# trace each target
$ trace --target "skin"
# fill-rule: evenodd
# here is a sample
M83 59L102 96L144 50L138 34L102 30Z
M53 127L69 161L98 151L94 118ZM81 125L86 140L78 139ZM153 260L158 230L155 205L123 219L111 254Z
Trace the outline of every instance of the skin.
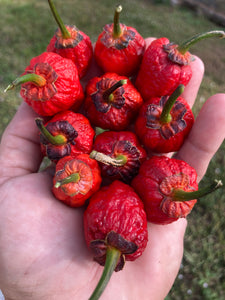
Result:
M26 103L22 103L13 119L4 132L0 147L0 271L0 286L7 300L11 299L22 300L53 300L88 299L95 287L101 275L103 268L93 261L84 240L82 220L83 214L83 208L72 209L56 200L51 192L53 171L51 168L41 172L37 172L42 158L40 154L38 131L34 121L36 115ZM115 298L120 299L130 299L163 300L170 290L178 273L183 254L183 243L187 220L181 219L169 225L159 225L149 224L149 241L146 249L142 256L135 261L126 263L123 271L114 273L101 298L107 300ZM225 94L216 94L209 98L204 105L188 138L176 157L185 160L196 169L199 176L199 180L203 177L211 159L225 138ZM188 102L193 106L204 72L204 65L198 57L192 62L193 78L186 88L184 94ZM91 70L92 74L97 74L94 64ZM147 39L148 44L153 39Z

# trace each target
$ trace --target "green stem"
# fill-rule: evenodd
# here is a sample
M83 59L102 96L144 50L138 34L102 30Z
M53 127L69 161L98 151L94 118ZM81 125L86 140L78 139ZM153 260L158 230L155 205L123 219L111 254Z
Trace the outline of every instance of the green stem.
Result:
M121 10L122 12L122 7L123 6L120 5L116 6L114 17L114 22L113 33L113 37L116 38L120 37L122 33L121 26L120 27L119 17Z
M90 158L94 159L98 161L107 165L111 165L117 167L119 167L125 165L127 161L127 157L124 155L118 155L117 157L113 158L108 155L104 154L105 153L98 152L94 150L90 153Z
M79 173L74 173L70 175L71 176L66 177L63 179L56 182L54 186L55 188L59 188L61 186L65 184L71 183L75 183L79 181L80 180L80 176Z
M62 33L62 35L64 39L68 39L72 37L71 36L69 32L63 22L60 16L57 11L55 6L52 0L48 0L49 5L52 13Z
M117 89L128 82L126 81L128 80L124 79L122 80L117 81L113 86L112 86L106 90L105 90L103 94L103 98L106 102L114 100L113 99L113 92Z
M211 193L217 189L223 186L222 181L214 180L214 182L210 185L196 191L190 192L186 192L180 189L174 190L173 193L173 200L176 201L186 201L190 200L197 199Z
M31 74L26 74L17 78L9 85L8 86L4 91L5 92L12 89L18 85L21 84L28 82L31 82L39 86L40 87L44 86L46 84L46 80L43 76L33 73L29 73Z
M90 297L89 300L95 300L99 299L109 281L114 271L120 257L121 253L118 249L112 247L108 247L107 250L106 255L106 259L104 269L101 277L94 291Z
M180 84L182 85L179 85L175 91L174 91L166 102L163 108L160 119L160 122L165 124L170 122L172 118L170 114L172 108L178 97L183 93L184 89L184 85Z
M56 146L64 145L66 143L66 139L63 135L59 135L53 136L47 129L43 124L42 119L40 118L36 118L35 120L36 124L39 129L41 133L45 138L47 141L53 145L58 145Z
M182 54L184 54L188 51L191 46L200 41L207 38L214 37L224 38L225 36L225 32L223 31L217 30L213 30L215 31L210 31L199 34L196 35L192 37L178 46L177 50Z

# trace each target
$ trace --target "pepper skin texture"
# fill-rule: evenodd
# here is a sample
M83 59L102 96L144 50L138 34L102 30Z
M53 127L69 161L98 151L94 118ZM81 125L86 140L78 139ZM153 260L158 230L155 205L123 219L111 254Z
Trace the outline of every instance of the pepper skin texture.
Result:
M21 96L27 104L31 106L36 113L42 116L52 116L60 111L64 111L72 107L75 110L79 108L84 98L84 94L78 75L77 69L74 63L70 60L62 57L55 53L49 52L45 52L40 55L31 59L29 66L26 67L25 71L22 75L33 73L43 76L46 82L43 86L39 86L31 82L26 82L21 85Z
M71 37L67 39L63 38L62 34L59 28L56 31L54 35L50 41L47 47L47 52L52 52L56 53L65 58L70 59L74 62L77 68L78 72L80 78L83 78L87 71L90 65L93 55L93 49L90 37L80 30L74 26L69 25L65 25L71 36Z
M135 85L141 94L145 102L151 97L158 97L166 95L171 95L180 84L187 85L190 80L192 76L192 72L190 62L192 58L189 52L187 52L183 55L179 53L177 53L174 49L176 45L172 44L167 38L162 37L153 41L148 47L145 52L142 61L136 80ZM179 58L178 62L172 61L169 57L170 49L176 52L171 56L176 56Z
M49 132L54 136L60 135L64 138L65 142L61 145L57 145L53 144L40 132L40 136L41 150L43 155L48 157L51 160L55 162L61 158L65 156L76 156L83 153L89 154L92 149L95 132L91 125L89 121L84 115L70 111L67 111L58 113L54 116L44 125Z
M99 264L104 265L105 261L105 254L106 250L104 246L110 246L110 243L105 245L105 240L108 234L112 232L118 237L118 241L125 240L128 247L124 247L120 243L115 242L112 246L118 248L121 252L121 259L124 259L128 261L133 261L139 257L140 257L146 247L148 240L147 223L146 214L143 208L143 204L138 196L130 186L115 179L110 185L103 187L91 197L87 208L84 213L84 229L86 244L92 249L94 256L94 260L98 262ZM134 250L136 251L130 254L126 254L126 251L129 252L129 243ZM123 265L115 269L115 271L119 271Z
M92 125L105 129L113 130L117 131L126 129L128 125L132 122L137 115L139 110L143 103L143 99L138 91L127 77L121 76L114 73L106 73L99 77L95 77L91 79L88 83L86 87L86 95L84 103L84 107L85 113ZM111 98L104 99L103 94L116 83L121 80L125 80L128 82L121 86L111 93Z
M144 53L146 44L144 38L138 33L136 29L126 25L120 24L122 32L119 37L113 37L113 24L106 24L103 31L99 36L96 42L94 52L94 56L97 63L102 69L105 72L113 72L119 75L131 76L137 71L141 63L142 58Z
M132 181L131 185L143 201L148 221L158 224L162 224L162 225L171 223L181 218L185 218L191 211L197 201L196 199L185 201L184 200L180 201L174 197L174 191L179 189L188 192L190 192L198 190L197 178L197 174L194 168L193 168L184 161L163 156L152 156L150 159L145 161L141 166L139 170L139 174Z
M112 180L119 179L125 182L130 182L132 178L136 176L141 165L147 156L145 149L141 146L136 136L133 132L127 131L118 131L120 132L112 131L106 131L96 136L93 147L93 150L97 151L101 155L102 153L113 159L117 161L122 160L122 165L115 165L111 163L109 158L109 163L105 162L103 157L103 161L99 160L99 164L102 172L102 178L106 177Z
M88 198L95 193L99 189L101 184L101 180L100 169L97 162L90 158L88 154L79 154L76 158L69 156L60 159L56 165L55 175L53 179L53 186L52 191L56 198L71 207L78 207L83 206ZM76 173L79 175L77 180L66 183L61 182L67 177L71 176ZM55 186L57 182L62 184L58 187Z
M162 113L163 108L169 96L164 96L162 97L155 97L151 98L147 101L145 101L139 112L138 116L135 123L135 131L138 137L148 152L159 153L166 153L175 151L179 150L190 131L194 123L194 116L190 107L186 101L182 96L178 97L172 108L170 112L171 120L165 123L161 122L160 118Z

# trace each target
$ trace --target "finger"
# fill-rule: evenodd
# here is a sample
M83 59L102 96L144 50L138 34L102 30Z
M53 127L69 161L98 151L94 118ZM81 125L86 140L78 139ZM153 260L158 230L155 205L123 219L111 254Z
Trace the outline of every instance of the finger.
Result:
M182 95L187 102L189 103L190 107L192 107L194 103L198 93L204 74L204 64L201 59L196 56L194 56L195 60L190 63L190 64L192 71L192 75L191 79L185 88L183 93Z
M7 177L24 175L30 173L35 172L38 170L42 157L40 150L39 137L38 133L38 129L35 123L35 117L38 117L33 111L27 104L23 102L12 120L6 129L2 137L0 148L0 159L1 171L0 176L2 180Z
M208 165L210 161L221 145L225 137L225 94L217 94L212 96L206 101L197 117L192 129L187 139L175 157L184 160L197 170L199 180L203 177L207 169Z

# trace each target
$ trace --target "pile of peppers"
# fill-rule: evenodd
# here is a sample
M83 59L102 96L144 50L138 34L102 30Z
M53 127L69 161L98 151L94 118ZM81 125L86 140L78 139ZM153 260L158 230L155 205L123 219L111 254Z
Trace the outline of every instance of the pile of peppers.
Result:
M73 208L84 206L84 232L86 243L94 260L105 268L98 284L89 299L95 300L100 298L112 274L123 269L125 261L133 261L142 255L148 242L147 222L164 225L186 217L191 211L198 199L222 186L221 181L215 181L209 186L199 190L196 170L185 162L168 155L179 150L189 133L194 123L194 114L182 94L192 75L190 63L194 58L188 49L195 43L209 37L225 38L225 32L217 30L201 33L178 45L163 37L156 39L147 47L145 40L136 29L121 23L119 17L122 10L122 5L116 6L113 22L105 25L93 48L90 37L81 31L74 25L65 25L62 20L52 0L48 0L50 10L58 26L45 51L32 59L22 75L15 79L5 91L21 85L20 96L39 115L34 121L38 128L40 140L40 152L56 167L52 185L52 192L57 200ZM85 87L81 84L86 75L91 77L89 73L94 58L102 74L89 79Z

